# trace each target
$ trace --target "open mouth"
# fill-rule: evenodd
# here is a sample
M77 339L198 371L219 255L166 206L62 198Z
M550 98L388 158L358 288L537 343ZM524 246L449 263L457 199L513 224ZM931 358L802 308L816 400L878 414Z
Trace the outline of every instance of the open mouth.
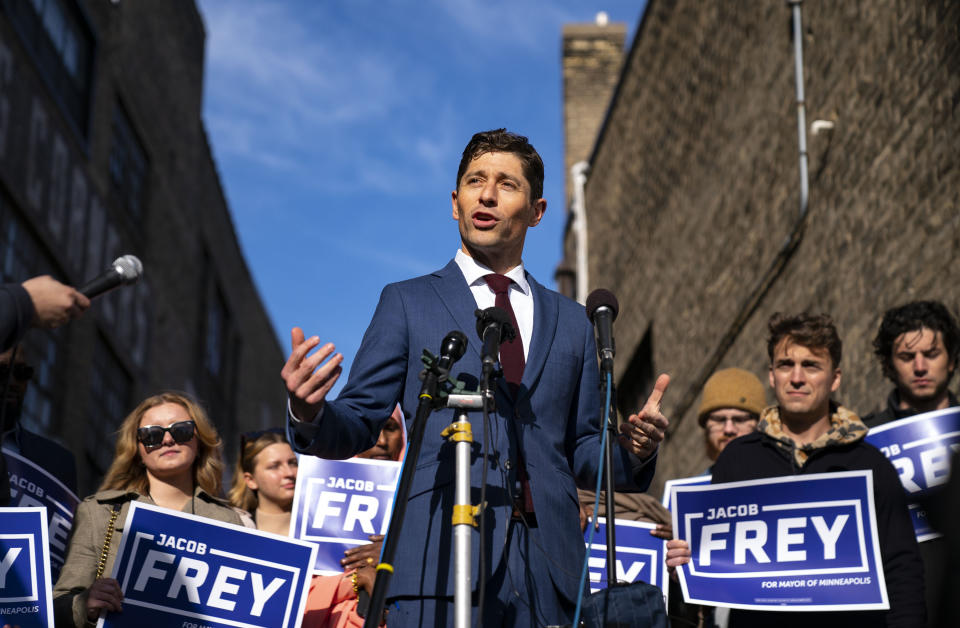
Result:
M479 211L472 214L472 221L474 226L479 229L488 229L493 227L497 221L493 215L486 212Z

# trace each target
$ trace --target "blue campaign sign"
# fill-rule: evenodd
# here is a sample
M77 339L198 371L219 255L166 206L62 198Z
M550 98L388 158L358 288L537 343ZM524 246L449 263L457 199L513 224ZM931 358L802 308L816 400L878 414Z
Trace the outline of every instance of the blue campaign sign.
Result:
M8 624L26 628L53 628L51 576L49 571L46 509L41 507L0 508L0 624Z
M79 501L76 495L52 475L31 461L7 449L3 449L2 454L5 459L9 476L11 496L10 507L44 507L47 513L51 581L56 581L65 560L69 535L72 526L74 513Z
M927 494L930 489L946 482L950 472L950 461L953 453L960 450L960 408L949 408L921 414L882 425L871 429L866 436L866 441L878 448L889 459L896 469L910 500L910 511L918 541L924 541L941 536L928 525L925 511L914 501Z
M393 498L401 467L400 462L353 458L348 460L329 460L301 455L291 522L291 536L318 544L318 551L314 572L327 575L342 573L340 562L346 549L367 543L371 534L384 534L389 523Z
M316 549L311 544L276 535L133 501L128 512L111 576L119 582L124 595L122 612L104 614L97 627L137 627L167 625L183 628L256 627L295 628L301 625Z
M674 487L679 486L702 485L708 485L711 483L712 475L708 474L678 479L666 480L662 500L663 507L671 511L672 497L672 491Z
M678 570L684 595L688 602L749 609L797 611L836 610L873 610L889 608L878 542L871 471L853 471L773 478L706 486L675 487L673 521L675 536L690 543L691 562Z
M618 581L631 583L642 581L665 590L666 570L664 559L664 540L650 535L650 530L655 528L656 524L616 519L615 523L616 557L616 572ZM598 517L599 527L595 532L592 545L587 545L589 553L588 568L591 592L595 592L607 586L607 575L606 518ZM584 535L585 545L588 541L590 531L589 526Z

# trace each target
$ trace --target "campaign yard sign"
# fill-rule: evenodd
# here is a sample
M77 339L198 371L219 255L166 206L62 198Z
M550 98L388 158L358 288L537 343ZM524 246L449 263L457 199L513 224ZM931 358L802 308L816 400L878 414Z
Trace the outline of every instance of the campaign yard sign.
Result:
M6 461L10 484L11 499L10 506L17 507L44 507L47 511L49 554L52 581L56 582L65 559L70 531L72 527L74 513L79 502L79 498L54 476L25 457L4 448L2 454Z
M326 575L343 573L341 562L346 549L368 543L370 534L385 534L389 522L393 498L401 467L401 462L353 458L346 460L328 460L310 456L301 456L291 520L291 536L317 544L318 550L314 572Z
M908 495L911 516L918 541L923 542L940 536L928 523L926 512L915 502L929 493L931 489L946 482L950 472L950 461L953 453L960 450L960 408L949 408L922 414L892 422L870 429L865 440L884 453L897 470L902 484Z
M650 530L655 528L657 524L615 519L616 551L616 573L618 582L645 582L666 591L666 568L664 560L664 540L650 535ZM599 528L595 531L592 545L588 545L588 573L590 581L591 593L607 587L607 575L606 518L598 516ZM585 546L589 540L591 522L584 534Z
M688 602L747 609L797 611L844 610L876 610L889 608L878 542L871 471L851 471L786 477L703 486L674 487L673 522L676 537L689 542L692 562L678 569L684 596Z
M46 508L40 507L11 508L0 508L0 625L11 625L23 628L50 628L54 627L52 610L51 579L49 567Z
M667 510L671 510L672 500L671 496L673 487L677 486L700 485L710 485L713 476L709 474L704 475L668 480L665 483L662 500L662 504Z
M161 626L181 628L296 628L301 625L316 549L312 545L284 537L133 501L128 512L111 576L119 582L124 595L122 612L102 614L97 628Z

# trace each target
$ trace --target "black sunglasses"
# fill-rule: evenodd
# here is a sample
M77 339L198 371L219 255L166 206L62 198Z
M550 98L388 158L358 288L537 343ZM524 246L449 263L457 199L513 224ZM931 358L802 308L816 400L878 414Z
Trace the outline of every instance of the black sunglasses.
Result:
M146 447L157 447L161 445L164 439L165 433L169 432L172 437L177 444L184 444L188 442L193 438L195 431L195 423L191 420L174 423L166 427L154 425L137 428L137 439Z
M8 364L0 364L0 380L6 380L12 370L14 378L20 381L29 381L32 377L34 373L33 367L22 363L15 363L12 367Z

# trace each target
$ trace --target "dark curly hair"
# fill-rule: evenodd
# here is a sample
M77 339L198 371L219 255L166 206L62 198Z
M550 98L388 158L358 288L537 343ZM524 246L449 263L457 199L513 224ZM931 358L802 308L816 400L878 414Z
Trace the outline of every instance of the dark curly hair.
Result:
M813 315L805 312L794 316L788 316L778 312L769 317L768 326L769 336L767 344L768 355L772 364L776 348L784 338L788 337L795 343L809 349L827 349L832 361L833 368L838 368L842 355L842 342L832 319L828 314Z
M956 365L960 349L960 329L949 309L939 301L915 301L890 309L885 313L873 343L874 350L881 363L884 375L896 384L897 380L892 361L894 343L902 334L926 328L940 333L951 364Z
M531 201L535 201L543 196L544 167L541 157L533 146L529 142L527 137L512 133L502 128L474 134L464 150L458 170L456 184L458 189L462 177L471 161L486 153L497 152L512 153L521 161L524 174L531 188Z

